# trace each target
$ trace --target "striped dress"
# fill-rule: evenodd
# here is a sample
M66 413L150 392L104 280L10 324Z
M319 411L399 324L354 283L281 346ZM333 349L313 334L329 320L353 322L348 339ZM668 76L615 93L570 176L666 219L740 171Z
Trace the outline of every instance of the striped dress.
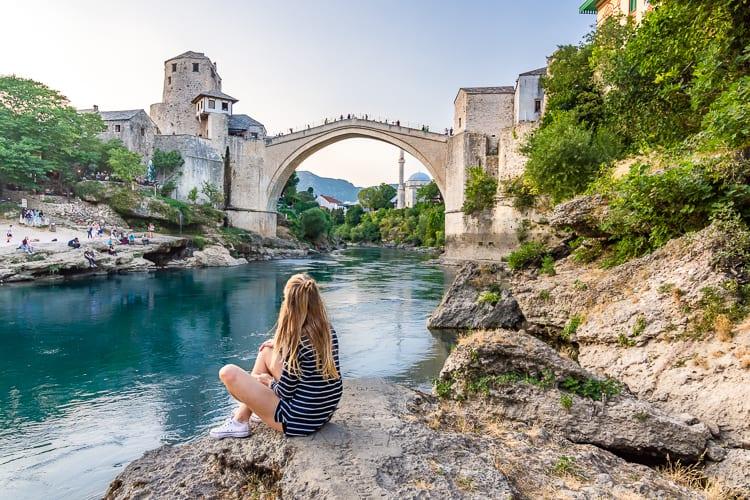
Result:
M275 421L281 423L285 434L289 436L302 436L311 434L317 431L331 418L337 407L342 395L342 378L325 380L316 368L314 348L307 337L303 336L297 355L298 359L299 376L290 375L285 362L280 380L272 382L271 388L280 400L274 415ZM332 329L332 347L336 368L340 375L337 335Z

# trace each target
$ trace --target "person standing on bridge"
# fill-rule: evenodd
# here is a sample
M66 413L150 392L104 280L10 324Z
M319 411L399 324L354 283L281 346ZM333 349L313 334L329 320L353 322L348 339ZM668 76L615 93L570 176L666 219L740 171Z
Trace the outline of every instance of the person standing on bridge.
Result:
M396 126L400 127L400 120L396 120Z
M338 352L338 339L329 322L324 303L316 282L307 274L295 274L286 283L274 338L262 343L251 374L233 364L225 365L219 372L219 376L230 394L240 401L240 406L223 425L210 430L210 436L219 439L230 437L246 437L250 435L249 420L260 421L288 436L302 436L312 434L322 428L331 418L338 406L343 391Z

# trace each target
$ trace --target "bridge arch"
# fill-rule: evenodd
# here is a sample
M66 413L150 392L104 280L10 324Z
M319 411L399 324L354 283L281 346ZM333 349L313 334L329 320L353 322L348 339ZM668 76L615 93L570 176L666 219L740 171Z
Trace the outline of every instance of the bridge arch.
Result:
M275 211L277 201L288 179L304 160L327 146L350 138L369 138L390 144L404 150L421 162L432 176L441 192L445 195L447 144L447 137L443 135L395 125L357 119L342 120L311 129L271 139L266 146L266 165L272 169L266 193L267 197L266 209L270 212Z

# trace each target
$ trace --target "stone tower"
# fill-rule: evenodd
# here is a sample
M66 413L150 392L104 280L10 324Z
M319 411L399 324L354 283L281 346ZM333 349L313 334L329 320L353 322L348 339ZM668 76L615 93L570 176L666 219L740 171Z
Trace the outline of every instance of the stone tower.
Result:
M170 135L199 135L201 131L201 126L196 116L195 106L192 101L201 93L213 91L221 91L221 79L217 71L216 65L202 53L189 51L165 61L164 66L163 101L152 105L150 111L151 118L156 124L161 134Z
M399 161L398 159L399 169L399 179L397 191L397 207L395 208L401 209L405 207L405 196L404 173L404 151L400 149Z

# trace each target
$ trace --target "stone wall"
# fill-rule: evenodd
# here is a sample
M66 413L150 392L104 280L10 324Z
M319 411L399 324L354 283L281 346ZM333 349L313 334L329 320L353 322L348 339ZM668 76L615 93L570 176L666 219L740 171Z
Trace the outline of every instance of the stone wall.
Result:
M189 192L193 187L197 187L199 194L199 200L203 201L207 200L201 191L204 182L209 182L221 190L224 184L224 164L223 159L212 146L210 141L199 137L187 135L157 135L155 139L155 147L166 151L175 150L180 152L185 163L181 169L181 175L174 178L177 184L173 197L180 200L186 200Z

